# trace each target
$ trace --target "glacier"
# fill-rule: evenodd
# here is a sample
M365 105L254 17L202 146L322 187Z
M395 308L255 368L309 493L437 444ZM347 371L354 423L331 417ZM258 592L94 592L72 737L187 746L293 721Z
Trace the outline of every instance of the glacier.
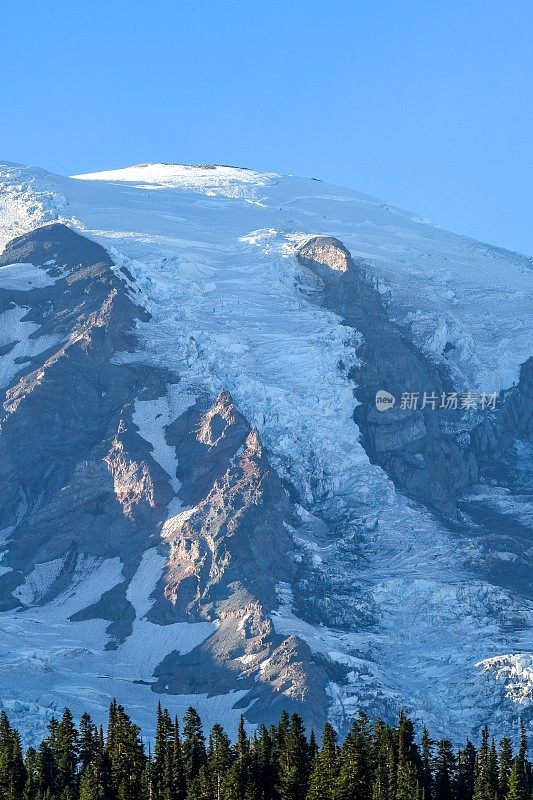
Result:
M327 688L329 716L340 731L361 707L371 714L393 714L402 706L437 733L460 738L487 720L511 731L519 715L532 706L533 599L519 587L491 578L484 566L487 557L475 502L494 512L510 537L517 526L530 529L531 487L507 487L496 475L465 498L462 525L453 524L398 490L384 470L367 457L354 418L358 395L349 374L359 357L360 335L316 300L321 290L316 277L296 262L296 249L314 235L335 236L366 265L393 319L434 362L445 362L460 391L503 392L518 382L520 366L533 354L532 259L444 231L391 204L316 180L230 167L152 164L71 177L58 176L38 168L2 163L0 167L0 245L51 221L60 222L105 247L132 296L151 316L138 322L139 350L120 354L120 363L138 362L179 374L180 384L168 384L165 395L136 402L133 421L178 494L175 454L165 439L165 428L204 394L213 398L226 389L259 435L276 471L297 496L302 526L290 532L310 568L307 582L278 586L279 605L270 612L275 631L300 637L322 658L343 668ZM68 703L78 715L87 705L97 720L115 694L147 729L158 697L150 688L155 667L173 650L191 651L213 631L212 623L153 624L149 618L153 592L165 569L158 551L148 549L126 592L136 614L132 634L116 649L107 649L104 620L70 621L69 617L93 603L124 578L119 559L81 559L70 588L44 605L34 603L61 563L41 564L17 595L27 608L0 612L0 699L30 741L40 734L47 719ZM12 308L0 315L0 345L17 344L0 362L0 376L6 388L17 373L12 356L32 358L55 344L24 319L24 308ZM193 702L208 720L234 724L244 692L207 696L165 695L165 702L178 714ZM21 289L46 278L29 264L0 268L0 287ZM527 443L516 444L516 470L530 458ZM169 504L169 518L183 511L176 499ZM508 551L503 544L494 551L503 563Z

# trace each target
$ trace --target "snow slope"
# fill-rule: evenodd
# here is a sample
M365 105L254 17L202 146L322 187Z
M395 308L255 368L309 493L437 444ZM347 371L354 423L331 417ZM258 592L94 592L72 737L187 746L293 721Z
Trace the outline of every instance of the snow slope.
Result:
M174 461L161 433L177 407L184 409L202 390L212 396L226 388L252 425L256 425L275 467L298 490L305 525L299 545L313 554L314 580L327 588L328 599L343 598L343 618L326 614L319 624L305 620L297 590L280 586L281 606L272 613L279 632L298 632L317 651L350 669L347 683L330 685L331 716L339 725L361 705L373 713L402 704L447 734L455 735L498 713L498 692L486 689L487 659L509 657L515 666L532 646L533 603L487 580L473 568L479 555L480 541L454 533L424 509L399 495L382 469L369 463L352 416L356 402L348 372L356 357L358 337L333 314L308 300L317 288L293 258L296 245L315 233L337 236L358 257L366 259L397 321L411 330L417 342L439 359L447 343L453 344L450 359L458 386L488 392L510 387L517 379L519 367L533 351L531 259L435 228L407 212L368 196L317 181L235 168L154 164L66 178L28 167L0 164L0 243L51 219L59 219L98 242L134 277L136 298L151 313L151 320L138 326L145 350L126 356L173 369L190 388L189 398L168 397L137 404L135 421L163 468L172 474ZM14 703L34 703L40 710L71 696L91 705L116 692L117 681L129 681L125 702L140 709L150 688L130 681L149 680L153 664L138 643L146 641L159 659L176 647L145 620L148 592L144 600L139 599L133 637L116 652L104 652L104 622L66 623L66 609L54 623L46 608L0 615L3 684L13 686L13 664L25 679L13 691ZM205 712L229 721L234 700L219 698L205 703ZM147 582L155 585L163 565L147 554ZM182 638L190 649L209 633L187 629ZM119 565L99 565L116 583ZM134 596L145 582L138 576L129 590ZM34 675L32 698L27 698L29 675ZM531 681L531 670L520 671L523 680ZM26 325L17 315L10 324ZM102 594L98 584L91 603ZM499 667L498 679L509 672Z

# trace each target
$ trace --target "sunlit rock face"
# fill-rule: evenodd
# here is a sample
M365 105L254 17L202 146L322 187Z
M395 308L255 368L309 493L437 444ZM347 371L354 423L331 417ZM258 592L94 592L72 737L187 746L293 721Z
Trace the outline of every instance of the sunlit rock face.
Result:
M351 259L350 254L346 247L337 239L333 237L319 236L312 238L300 247L298 251L298 257L303 262L311 262L311 264L319 264L337 272L347 272L350 266Z

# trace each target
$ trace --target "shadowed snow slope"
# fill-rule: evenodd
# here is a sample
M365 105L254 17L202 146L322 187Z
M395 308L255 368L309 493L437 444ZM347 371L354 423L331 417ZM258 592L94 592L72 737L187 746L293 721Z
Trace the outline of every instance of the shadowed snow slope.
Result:
M68 179L31 167L0 164L0 244L8 247L0 264L0 384L6 417L0 431L7 490L0 505L3 555L0 579L0 678L4 705L24 718L29 739L54 709L67 703L99 713L114 694L144 723L160 692L177 711L193 699L211 719L233 720L243 709L252 723L268 708L264 685L283 703L300 706L315 725L327 715L342 731L358 709L391 716L401 706L452 738L492 719L504 733L531 705L532 554L530 464L533 333L531 259L449 233L380 200L317 181L223 166L150 164ZM394 364L395 391L401 391L411 364L416 364L418 390L426 378L445 391L501 392L495 412L459 408L454 416L398 415L395 432L387 431L387 457L376 456L379 420L354 410L369 401L369 374L388 377ZM434 491L412 478L423 463L454 492ZM54 441L39 431L38 398L45 397ZM64 428L57 421L61 391L72 397ZM79 525L67 515L67 499L84 507ZM64 226L82 236L65 251ZM306 252L308 261L296 257L300 246L321 235ZM31 487L26 486L25 457L35 470ZM85 435L74 447L69 439L80 426ZM114 535L106 536L104 518L112 520Z

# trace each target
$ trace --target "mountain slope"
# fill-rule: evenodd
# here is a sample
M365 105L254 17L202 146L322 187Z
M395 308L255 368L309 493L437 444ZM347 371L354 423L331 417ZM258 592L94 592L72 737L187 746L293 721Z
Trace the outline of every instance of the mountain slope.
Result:
M4 489L0 520L6 549L0 586L3 698L33 726L70 698L99 712L112 694L139 706L140 722L162 691L178 712L195 696L210 719L244 713L251 722L277 712L269 695L302 711L316 725L328 714L341 730L360 706L372 713L393 714L401 704L452 737L491 717L506 729L533 698L527 655L531 648L531 537L532 389L531 260L442 231L375 199L316 181L225 167L148 165L72 179L7 164L0 169L0 234L7 247L0 265L0 369L4 394L0 465ZM494 409L375 411L376 390L402 392L501 392Z

